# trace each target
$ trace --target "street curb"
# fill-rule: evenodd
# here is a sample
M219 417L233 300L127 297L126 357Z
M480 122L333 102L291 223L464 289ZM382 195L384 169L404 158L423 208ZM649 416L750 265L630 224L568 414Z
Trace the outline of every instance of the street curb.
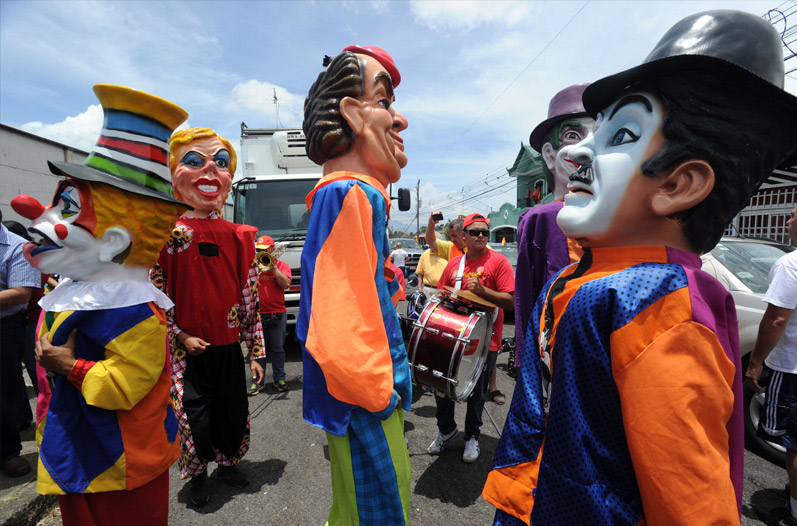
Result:
M55 495L41 495L37 495L16 511L2 523L2 526L35 526L44 516L49 511L57 504L57 499Z

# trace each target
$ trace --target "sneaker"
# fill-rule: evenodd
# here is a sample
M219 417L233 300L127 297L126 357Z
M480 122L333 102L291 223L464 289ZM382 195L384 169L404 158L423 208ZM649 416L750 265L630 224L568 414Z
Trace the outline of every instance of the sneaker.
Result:
M193 504L198 507L204 506L209 500L210 496L207 487L208 476L206 471L203 471L200 475L194 476L189 483L190 485L190 498Z
M247 392L248 395L251 396L257 395L259 393L265 388L265 383L261 384L259 384L253 381L250 387Z
M279 380L274 382L274 385L276 389L280 392L285 392L290 390L290 389L285 381L286 380Z
M427 449L427 453L431 455L439 455L445 448L447 444L457 433L457 429L455 429L447 435L443 435L442 433L438 433L434 440Z
M249 482L246 476L235 466L219 466L218 471L220 480L229 485L236 488L243 488L247 486Z
M472 437L465 443L465 447L462 458L464 462L469 463L473 463L478 459L480 452L478 441L477 437Z

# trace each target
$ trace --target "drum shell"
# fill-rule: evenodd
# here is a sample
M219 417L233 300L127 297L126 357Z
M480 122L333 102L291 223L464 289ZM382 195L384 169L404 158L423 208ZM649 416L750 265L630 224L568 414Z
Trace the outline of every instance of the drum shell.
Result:
M430 387L450 398L461 401L469 397L482 370L489 347L492 324L490 314L464 304L455 302L442 302L434 297L425 307L414 326L409 346L409 357L414 382Z

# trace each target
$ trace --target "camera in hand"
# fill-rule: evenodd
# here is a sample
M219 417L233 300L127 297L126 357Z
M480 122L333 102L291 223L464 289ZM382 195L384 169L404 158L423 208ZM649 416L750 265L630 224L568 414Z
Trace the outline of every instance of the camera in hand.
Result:
M443 216L442 212L432 213L432 219L435 221L439 221L443 220Z

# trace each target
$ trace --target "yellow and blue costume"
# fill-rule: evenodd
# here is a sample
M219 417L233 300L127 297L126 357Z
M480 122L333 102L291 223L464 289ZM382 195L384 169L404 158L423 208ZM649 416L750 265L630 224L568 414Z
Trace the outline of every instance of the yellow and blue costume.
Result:
M47 311L47 297L43 302L45 313L41 333L49 332L49 339L56 346L64 345L72 332L76 330L75 347L76 363L68 377L55 375L48 412L36 428L39 445L38 492L44 494L94 493L138 488L164 473L178 457L177 424L169 397L170 381L166 340L165 298L158 298L155 290L153 301L104 309ZM93 283L98 287L126 284Z

